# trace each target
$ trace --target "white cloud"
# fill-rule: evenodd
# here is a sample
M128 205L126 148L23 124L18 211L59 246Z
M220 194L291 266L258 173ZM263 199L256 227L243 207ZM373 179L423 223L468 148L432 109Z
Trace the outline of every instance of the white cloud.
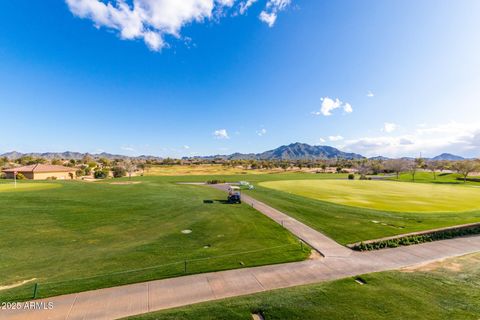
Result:
M201 23L216 17L222 16L224 11L234 7L238 2L239 12L244 14L257 0L249 0L240 2L236 0L135 0L131 1L123 0L65 0L71 12L78 17L92 20L96 28L104 27L118 31L121 39L131 40L136 39L142 39L151 50L158 51L167 46L164 36L172 36L176 38L181 38L180 32L183 26L194 22ZM292 0L269 0L259 18L270 26L274 25L278 12L285 9Z
M256 134L259 136L264 136L267 132L268 131L264 128L263 128L258 131L256 131Z
M372 91L368 91L368 92L366 96L370 98L373 98L375 96L373 92Z
M343 107L345 112L347 113L351 113L353 112L353 108L352 107L349 103L345 103Z
M344 139L344 137L340 135L335 135L337 136L330 136L328 137L330 141L335 142L340 141Z
M352 113L353 111L351 104L342 102L342 101L338 99L338 98L334 100L328 97L323 97L325 98L321 98L321 107L320 111L314 112L312 112L312 114L317 115L332 116L332 111L336 109L341 108L343 109L345 113Z
M136 150L132 147L128 146L122 146L121 148L122 150L132 152Z
M240 3L239 8L239 13L242 14L246 13L246 12L252 5L258 1L259 0L248 0Z
M269 27L273 27L277 18L277 14L272 12L271 13L265 12L267 11L262 11L259 17L261 21L265 22Z
M476 157L480 156L480 124L471 124L453 122L432 126L424 124L409 134L394 136L376 136L342 141L345 151L361 153L366 156L371 156L382 155L391 157L408 156L417 156L421 153L427 157L436 155L445 152L455 153L464 156L469 156Z
M323 138L320 138L319 141L320 143L324 143L327 141Z
M398 126L394 123L384 123L384 126L382 130L385 132L390 133L391 133L396 130Z
M189 148L190 150L190 146L186 145L184 145L183 148L184 149L188 150Z
M216 139L230 139L230 138L226 129L217 129L219 130L215 130L213 134L214 135Z
M285 10L288 5L290 5L291 1L292 0L268 0L265 10L261 12L259 17L261 21L266 22L269 27L273 27L275 23L277 18L278 12Z

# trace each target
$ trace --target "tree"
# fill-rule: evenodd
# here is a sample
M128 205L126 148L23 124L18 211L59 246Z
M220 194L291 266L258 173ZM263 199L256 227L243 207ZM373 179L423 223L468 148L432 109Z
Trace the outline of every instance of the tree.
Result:
M9 159L7 157L3 157L1 158L0 159L0 167L3 167L9 164Z
M424 162L423 159L419 158L418 158L413 161L410 161L407 166L409 171L412 176L412 181L415 181L415 177L418 170Z
M455 171L463 176L464 182L465 183L466 183L468 175L471 173L477 171L475 170L480 170L480 166L478 162L477 161L469 160L461 160L463 161L458 161L454 163L453 167Z
M111 162L108 158L103 157L98 160L98 161L103 167L107 167L110 166Z
M399 178L400 173L401 173L408 169L408 163L406 160L402 159L395 159L393 160L389 160L385 165L386 170L390 171L396 174L397 181Z
M124 164L124 167L129 177L129 181L130 180L132 175L135 171L136 169L136 165L130 160L126 160Z
M109 174L109 170L108 168L104 168L102 169L96 168L96 170L94 172L94 178L97 179L103 179L107 178Z
M126 176L127 172L125 168L121 166L116 166L112 168L112 173L114 178L118 178Z
M61 165L63 164L61 160L59 159L55 159L57 158L51 160L51 162L52 165Z
M431 161L426 162L426 168L430 170L433 174L434 180L438 179L436 174L437 170L443 171L444 166L443 165L440 161L431 160Z

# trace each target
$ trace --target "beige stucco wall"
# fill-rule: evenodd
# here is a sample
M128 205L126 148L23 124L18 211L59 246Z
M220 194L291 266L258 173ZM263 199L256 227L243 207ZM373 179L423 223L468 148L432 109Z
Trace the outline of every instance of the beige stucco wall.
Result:
M43 172L39 173L34 173L34 175L33 179L36 180L46 180L46 179L51 177L55 177L59 180L70 180L71 178L69 174L69 172ZM71 172L73 175L74 178L75 176L75 171L71 171Z

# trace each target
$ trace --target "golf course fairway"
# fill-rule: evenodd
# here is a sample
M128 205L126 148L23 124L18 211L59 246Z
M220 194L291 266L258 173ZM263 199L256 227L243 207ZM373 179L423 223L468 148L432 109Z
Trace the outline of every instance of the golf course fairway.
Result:
M261 186L309 198L350 206L366 208L384 211L405 212L460 212L480 209L480 188L458 185L443 185L389 181L353 180L289 180L285 181L278 181L260 182Z
M13 183L3 183L1 184L0 185L0 193L3 192L10 192L31 191L35 191L48 189L57 188L61 187L61 185L52 183L17 183L16 187Z

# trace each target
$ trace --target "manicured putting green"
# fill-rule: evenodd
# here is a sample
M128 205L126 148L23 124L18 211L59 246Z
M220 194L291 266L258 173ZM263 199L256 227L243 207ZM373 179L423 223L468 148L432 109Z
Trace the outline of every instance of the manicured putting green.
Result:
M13 182L11 183L4 183L0 184L0 192L10 192L31 191L49 189L61 187L61 185L52 183L17 183L16 188Z
M259 183L261 186L310 198L345 205L386 211L405 212L459 212L480 209L480 188L452 185L418 184L402 182L382 181L318 180L292 180L288 181L272 181Z

